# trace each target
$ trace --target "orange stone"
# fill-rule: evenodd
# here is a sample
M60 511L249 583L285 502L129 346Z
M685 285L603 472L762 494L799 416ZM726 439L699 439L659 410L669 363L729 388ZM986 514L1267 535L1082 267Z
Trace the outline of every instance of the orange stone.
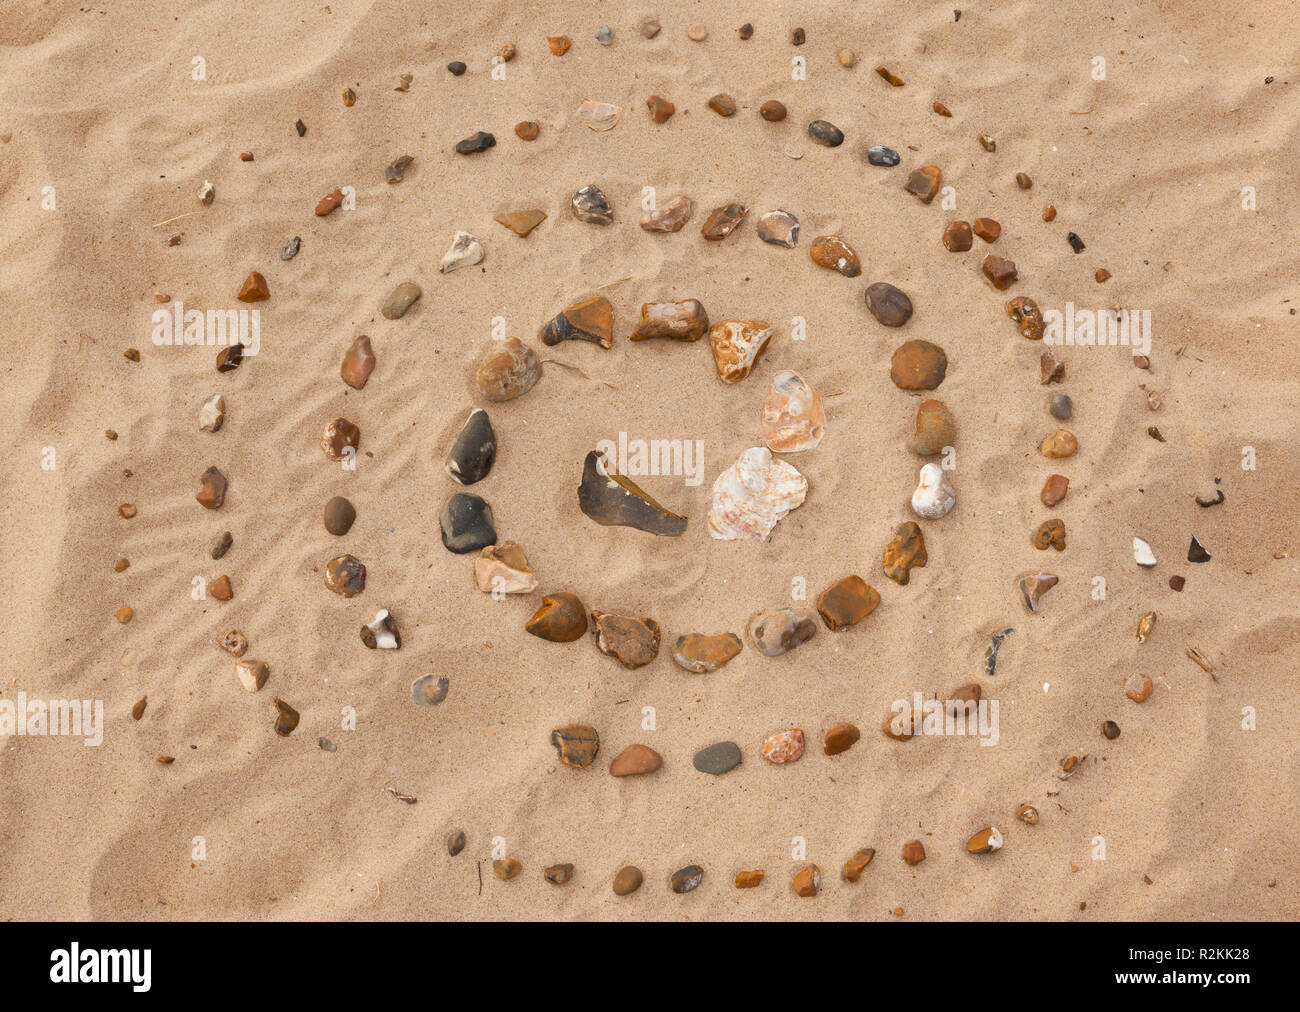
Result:
M855 625L873 612L880 602L880 595L874 588L865 583L860 576L853 574L838 581L819 595L817 602L817 609L828 629L837 630Z
M336 188L321 199L316 206L315 211L316 216L325 216L342 206L344 195L341 189Z
M795 875L792 885L796 895L805 898L815 897L818 893L820 888L820 871L817 865L811 864Z
M645 745L633 744L624 749L610 764L610 774L618 778L649 774L661 769L663 760L659 753Z
M562 55L571 47L571 39L567 36L562 35L560 36L548 36L547 41L551 54L558 56Z
M538 209L527 209L494 215L494 220L508 228L520 236L526 236L547 217L546 213Z
M974 230L975 234L988 243L992 243L999 238L1001 231L1001 225L995 220L990 218L980 217L974 221Z
M855 251L838 235L826 235L815 238L810 247L810 256L814 263L826 268L835 270L847 277L858 277L861 273L860 261Z
M1004 290L1017 280L1018 276L1016 266L1012 261L990 254L985 259L982 266L983 273L996 289Z
M952 252L965 252L970 250L973 243L971 225L963 220L954 220L947 225L942 236L942 241L945 248Z
M850 882L857 882L863 871L871 862L875 855L874 848L864 848L856 853L845 862L843 869L843 878Z
M883 566L885 574L903 587L909 583L911 567L925 567L928 561L923 533L915 522L907 521L898 527L895 537L885 549L883 559Z
M914 866L924 861L926 856L923 844L919 841L914 840L905 844L903 851L903 859L910 866Z
M229 576L223 574L213 581L210 587L210 591L214 599L221 601L229 601L233 596L233 591Z
M1044 320L1034 300L1024 296L1019 296L1007 302L1005 308L1008 314L1016 324L1024 338L1032 340L1041 340L1044 333Z
M737 873L735 881L735 887L739 889L747 889L757 887L762 881L765 874L763 870L750 870Z
M248 276L243 284L237 297L240 302L252 303L269 299L269 291L266 280L259 272L253 271Z
M938 166L926 165L911 172L905 185L906 190L915 195L925 203L930 203L938 192L942 181L942 173Z
M796 728L774 734L765 740L762 750L763 758L774 764L783 764L798 761L804 753L805 742L802 730Z
M645 101L654 123L661 124L667 121L675 112L675 104L657 95L652 95Z
M834 727L826 733L824 741L824 751L828 756L841 754L849 749L860 739L861 733L855 725L846 723Z

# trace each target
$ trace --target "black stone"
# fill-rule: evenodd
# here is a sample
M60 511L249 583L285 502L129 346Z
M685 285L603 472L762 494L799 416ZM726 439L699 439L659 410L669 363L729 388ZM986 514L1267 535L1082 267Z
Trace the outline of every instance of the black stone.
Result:
M671 513L649 496L627 477L609 472L607 457L597 449L587 455L581 484L578 491L579 506L584 514L604 526L622 525L663 536L679 536L685 532L688 518Z
M299 137L304 137L308 129L301 119L298 119L295 123L295 129Z
M291 260L298 254L301 244L301 238L295 235L286 245L281 254L281 260L286 261Z
M815 120L808 125L808 134L814 142L827 147L836 147L842 144L844 140L844 133L832 124L823 120Z
M496 437L487 412L477 407L470 414L455 441L446 460L445 469L452 478L463 485L471 485L488 476L493 464L497 448Z
M1187 561L1193 563L1203 563L1210 560L1211 556L1201 544L1197 538L1193 537L1190 544L1187 557Z
M897 151L881 145L873 145L868 150L868 160L870 164L889 167L899 164L901 157Z
M900 327L909 320L913 312L913 307L907 295L892 285L882 282L877 282L866 288L865 300L870 311L881 324L891 327Z
M217 371L223 373L232 371L238 368L242 362L243 356L243 344L236 343L223 348L218 354L216 361Z
M475 134L457 143L455 149L457 153L467 155L483 151L495 146L496 141L493 134L484 131L480 131Z
M1068 233L1067 239L1075 254L1082 252L1086 247L1084 243L1078 235L1072 231Z
M709 746L697 752L693 759L693 765L696 770L713 775L722 775L739 765L742 759L741 748L734 742L724 741Z
M486 501L477 495L458 493L449 498L440 517L440 525L443 544L450 551L457 554L465 554L476 551L496 543L497 537L493 524L493 516L491 508Z
M447 65L447 70L455 76L460 76L464 74L467 68L465 63L461 61L453 61Z
M797 28L792 31L791 40L792 45L796 46L800 46L804 44L806 40L806 31L802 28Z

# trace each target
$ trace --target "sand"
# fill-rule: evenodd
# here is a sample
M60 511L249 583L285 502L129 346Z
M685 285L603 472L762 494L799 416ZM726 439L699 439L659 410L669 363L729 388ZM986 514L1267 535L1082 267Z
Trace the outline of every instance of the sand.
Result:
M2 697L103 700L104 742L14 736L0 742L0 918L897 919L1244 919L1300 916L1295 722L1297 395L1296 22L1277 4L978 3L952 9L899 3L787 12L778 3L600 6L488 4L18 3L0 10L0 315L4 320L0 568L8 661ZM480 492L493 505L500 535L523 543L544 590L575 590L590 607L656 617L667 647L650 666L628 672L586 641L551 645L522 631L540 595L493 602L438 540L445 451L477 396L471 377L496 318L528 344L551 314L598 288L615 303L615 347L562 344L532 394L490 409L501 451ZM1036 451L1052 428L1035 345L1020 338L978 267L986 247L951 255L938 240L948 219L998 218L998 244L1037 303L1152 310L1151 371L1135 369L1128 348L1063 348L1080 453L1056 463ZM777 369L796 368L826 397L827 436L815 451L791 456L811 491L766 544L712 541L705 524L713 478L760 437L760 405ZM890 353L909 337L941 343L951 362L939 395L958 419L955 511L925 527L930 563L904 588L883 577L879 556L908 509L920 462L905 447L919 398L888 382ZM681 539L593 525L576 507L584 453L617 434L705 441L705 482L646 478L647 491L691 519ZM770 659L749 648L721 672L697 677L675 668L666 649L681 633L735 631L805 580L810 596L855 571L884 599L863 624ZM769 319L774 344L748 380L724 387L706 346L626 341L641 301L699 297L713 318ZM191 307L228 309L250 269L267 277L260 354L230 375L214 372L215 349L153 346L150 319L160 292ZM998 746L953 737L893 743L877 730L892 701L976 681L1001 704ZM698 205L681 234L649 235L635 224L644 186ZM213 638L240 627L272 674L262 693L246 694ZM549 730L577 720L600 730L601 755L586 771L559 766ZM876 324L861 295L877 279L908 291L917 313L900 332ZM319 430L338 414L361 426L361 460L352 474L323 458ZM856 245L865 273L851 281L808 261L810 240L832 231ZM322 587L324 563L345 550L369 567L365 594L345 601ZM634 741L654 746L666 764L650 779L614 780L607 762ZM360 333L372 339L379 364L363 392L342 385L338 362ZM725 738L745 748L743 765L717 780L691 769L696 749ZM781 769L758 757L765 736L795 725L809 735L808 755ZM605 190L617 220L606 229L574 220L567 199L588 182ZM395 613L405 640L398 653L365 650L357 632L383 606ZM482 267L440 276L436 264L460 227L487 247ZM780 206L803 223L797 250L758 242L756 216ZM907 170L941 165L955 212L902 192ZM1038 616L1022 611L1013 580L1038 567L1061 576ZM739 199L751 217L722 244L698 235L708 209ZM357 525L341 540L324 533L320 509L336 493L357 504ZM411 705L408 683L431 672L450 677L450 697L435 711ZM408 278L425 294L403 320L379 317L380 299ZM495 213L538 206L550 217L525 240L491 221ZM214 514L193 501L209 464L229 476L227 504ZM1031 531L1051 515L1065 520L1070 545L1062 555L1032 549ZM615 130L594 134L577 119L584 98L625 108ZM834 760L820 754L821 735L844 720L863 728L862 741ZM811 145L804 128L815 117L839 124L849 139L837 150ZM356 209L317 219L314 204L337 185L355 187ZM215 391L228 402L222 432L198 432L198 406ZM233 601L193 600L192 579L231 575ZM799 900L789 881L808 860L823 868L822 895ZM973 858L964 841L989 824L1007 837L1001 853ZM857 885L839 880L840 864L864 845L878 854ZM619 900L609 882L626 862L645 870L641 892ZM1052 512L1037 497L1054 470L1071 477L1069 498ZM674 896L667 876L690 862L706 868L699 890ZM481 128L497 135L495 149L466 159L452 145ZM273 734L275 695L303 714L291 738ZM990 634L1013 625L994 678L981 673ZM1155 694L1138 706L1119 687L1135 671L1152 676ZM494 843L525 866L511 883L491 876ZM508 40L520 48L503 82L491 80L488 60ZM643 103L654 92L678 104L671 122L652 125ZM385 184L383 168L402 153L416 158L401 185ZM540 872L556 861L577 865L572 883L554 888ZM897 169L866 165L873 142L901 151ZM1132 536L1149 539L1159 566L1135 567ZM722 120L704 104L726 90L741 110ZM737 870L766 869L760 889L733 889ZM758 118L769 97L790 107L783 124ZM1194 534L1214 557L1200 566L1183 561ZM1217 681L1184 656L1189 643L1213 660ZM1059 781L1060 759L1085 752L1082 771ZM443 839L460 826L470 844L450 859ZM901 848L917 838L929 857L910 869ZM1158 612L1153 638L1136 643L1138 617ZM217 563L207 549L227 529L235 546ZM521 119L542 123L532 145L512 134ZM564 32L575 42L557 59L543 37ZM1019 803L1040 808L1037 827L1014 822ZM636 25L654 13L664 31L646 42ZM872 71L881 62L907 82L892 89ZM296 234L303 251L287 264L278 252ZM807 58L807 81L791 80L793 55ZM1201 510L1218 477L1227 502ZM709 25L707 42L687 41L690 22ZM1151 413L1142 383L1164 395Z

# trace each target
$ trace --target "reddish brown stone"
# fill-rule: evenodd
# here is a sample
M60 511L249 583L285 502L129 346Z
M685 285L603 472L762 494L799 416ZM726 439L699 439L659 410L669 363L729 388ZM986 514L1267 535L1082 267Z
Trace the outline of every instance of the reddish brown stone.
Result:
M1001 226L996 220L984 217L975 218L974 229L975 234L988 243L994 242L999 238L1001 231Z
M1047 480L1041 494L1041 502L1050 508L1064 500L1068 491L1069 478L1058 474L1053 474Z
M274 702L277 712L276 721L274 727L276 733L285 738L298 726L300 719L298 711L277 697Z
M331 560L327 565L324 577L325 586L332 591L344 597L351 598L361 593L365 586L366 568L355 556L344 555Z
M614 657L627 668L634 669L649 663L657 657L661 634L660 626L654 619L612 614L595 610L591 611L591 629L601 653Z
M845 577L822 592L817 601L817 609L828 629L837 630L855 625L874 611L880 602L880 594L855 574Z
M571 39L567 36L562 35L560 36L547 36L548 47L552 55L561 56L571 47Z
M942 173L938 166L926 165L911 172L905 185L905 189L926 203L930 203L938 192L942 181Z
M694 673L702 673L711 672L721 667L740 653L742 649L742 641L736 634L728 633L713 635L692 633L681 636L677 641L673 651L673 659L681 668Z
M863 871L871 862L875 855L874 848L864 848L856 853L845 862L843 869L843 878L850 882L857 882Z
M514 130L516 136L525 141L534 141L539 136L540 130L539 124L535 121L521 121L515 125Z
M269 290L265 279L258 271L252 271L245 280L237 296L239 302L252 303L269 299Z
M825 235L815 238L810 247L810 256L813 262L823 267L837 271L845 277L857 277L861 272L861 265L857 253L838 235Z
M824 739L824 753L829 756L841 754L853 746L861 737L860 731L855 725L846 723L834 727L827 732Z
M1015 264L1010 260L990 254L985 259L982 266L983 273L998 291L1007 289L1018 277Z
M910 578L910 569L914 567L923 567L929 562L922 531L915 522L907 521L897 528L895 537L886 548L883 557L883 566L885 574L900 585L908 585Z
M544 596L541 606L526 623L526 630L535 636L553 642L572 642L581 638L589 628L586 609L575 594L564 592Z
M369 338L365 335L360 335L352 344L343 359L340 371L341 378L349 386L355 389L363 389L373 370L376 361Z
M233 596L233 591L229 576L223 574L211 583L210 588L210 592L213 598L220 601L229 601Z
M891 378L898 387L907 390L933 390L941 384L945 376L948 363L947 357L942 348L927 341L918 339L904 343L894 353L891 360Z
M810 864L794 876L792 886L796 895L805 898L812 898L818 894L820 887L820 871L817 865Z
M924 861L926 856L924 846L920 841L914 840L905 844L903 851L903 859L910 866L914 866Z
M661 124L667 121L675 112L675 104L657 95L652 95L645 101L654 123Z
M520 237L525 237L543 221L547 218L547 214L539 209L526 209L494 215L494 220L508 228Z
M708 107L723 117L732 117L738 109L734 97L724 93L719 93L710 98L708 102Z
M737 203L732 203L720 207L712 211L702 228L702 234L706 240L716 241L724 239L742 223L748 213L748 206Z
M649 774L661 769L663 760L659 753L645 745L633 744L624 749L610 764L610 775L619 778Z
M336 188L321 199L316 206L315 211L316 216L325 216L342 206L344 195L341 189Z
M955 445L955 422L951 413L943 402L933 399L927 399L920 404L917 411L915 423L915 432L909 441L909 450L922 456L932 456L942 453L945 447Z
M218 509L223 505L228 485L227 480L220 470L215 467L208 467L201 476L201 488L195 499L204 507L210 509Z
M642 304L638 322L631 335L631 340L637 341L658 338L690 342L698 341L709 329L709 317L698 299L687 299L680 301Z
M762 881L765 875L764 870L751 870L738 872L735 879L735 887L739 889L747 889L757 887Z
M323 431L321 441L322 452L332 461L342 461L359 448L360 431L358 426L342 417L329 421Z
M972 232L970 224L963 220L954 220L947 225L942 236L942 241L945 248L952 252L965 252L970 250L973 243Z
M1042 339L1044 332L1044 320L1034 300L1024 296L1018 296L1007 302L1005 306L1006 311L1019 328L1021 335L1027 339L1034 340Z
M1058 551L1064 550L1066 546L1066 532L1063 522L1058 519L1053 519L1042 522L1033 537L1033 546L1040 550L1045 550L1049 547L1053 547Z
M787 110L784 104L776 100L768 100L761 105L759 111L761 116L765 121L772 122L779 122L784 120L787 115Z

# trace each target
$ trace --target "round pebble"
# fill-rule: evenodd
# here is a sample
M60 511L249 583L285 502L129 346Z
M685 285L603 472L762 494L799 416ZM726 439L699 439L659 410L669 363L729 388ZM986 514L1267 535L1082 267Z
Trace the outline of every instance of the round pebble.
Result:
M638 890L644 882L642 871L634 866L624 866L616 875L613 882L613 890L616 895L623 896L628 895Z
M327 532L335 536L341 536L346 535L355 521L356 513L354 506L345 497L335 496L328 501L324 509L324 524Z

